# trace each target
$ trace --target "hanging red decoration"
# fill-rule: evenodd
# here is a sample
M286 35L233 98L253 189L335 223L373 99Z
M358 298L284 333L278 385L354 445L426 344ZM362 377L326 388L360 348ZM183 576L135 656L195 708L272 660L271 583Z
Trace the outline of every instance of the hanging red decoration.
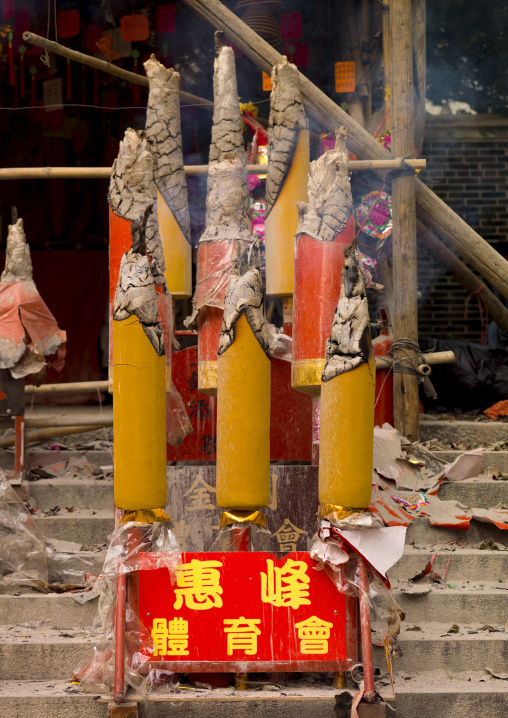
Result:
M31 76L31 93L30 102L32 109L32 115L35 115L36 110L37 92L36 82L35 77L37 73L37 67L32 66L28 69Z
M57 30L59 38L68 38L76 36L79 32L80 28L80 16L78 10L74 9L75 10L61 11L59 12L57 18Z
M86 67L83 63L81 66L81 104L84 106L86 103Z
M15 50L23 43L22 37L23 33L30 30L30 9L25 7L20 9L16 12L14 25L13 46Z
M97 41L101 39L103 35L102 30L92 25L87 26L86 41L86 45L90 53L98 53L101 51L97 46Z
M176 4L167 4L165 5L159 5L156 9L156 32L159 34L174 32L176 27Z
M8 36L8 51L9 73L9 84L14 87L15 85L14 58L13 60L13 43L12 45L13 37L13 33L9 31Z
M225 45L226 45L232 48L234 53L235 58L240 58L243 54L243 53L238 47L233 44L227 39L225 39Z
M132 50L132 57L134 58L133 63L133 72L138 75L138 58L140 54L138 50ZM133 96L135 104L139 104L140 100L140 92L138 84L133 84Z
M14 15L15 9L15 4L14 0L2 0L3 19L7 20Z
M72 72L71 63L70 59L67 59L66 72L66 102L71 102L72 98Z
M148 19L145 15L139 14L137 15L128 15L121 18L120 24L122 37L126 42L142 41L140 42L147 40L149 36L149 24Z
M280 24L281 35L283 40L294 39L300 38L302 34L302 20L300 12L292 12L281 15Z
M284 44L282 50L282 54L286 55L289 61L295 64L299 68L305 68L310 62L310 48L308 42L301 40L294 41L289 41Z
M25 77L24 54L27 48L23 45L20 45L18 49L20 56L20 97L22 100L25 96Z

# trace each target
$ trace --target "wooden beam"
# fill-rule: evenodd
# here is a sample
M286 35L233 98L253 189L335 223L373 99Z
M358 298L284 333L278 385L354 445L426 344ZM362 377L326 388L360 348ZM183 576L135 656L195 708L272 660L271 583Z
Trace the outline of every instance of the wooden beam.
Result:
M426 0L412 0L412 20L413 54L414 88L415 118L415 145L419 153L422 153L425 127L426 74Z
M504 296L508 297L508 262L450 208L429 188L420 181L416 180L416 199L418 212L423 221L443 238ZM331 99L300 73L301 90L307 112L317 120L329 131L341 125L348 128L348 146L360 159L386 159L390 157L390 153ZM282 56L218 0L180 0L217 29L222 29L230 41L244 52L256 65L269 74L273 65L281 60ZM386 173L379 169L378 174L384 177Z
M418 344L417 265L415 175L411 172L401 172L392 178L393 246L393 289L394 297L393 326L394 340L409 339ZM391 145L395 154L406 156L412 153L414 146L414 107L412 21L411 0L390 0L390 22L391 66L398 69L393 73L391 98L392 134ZM419 378L413 373L394 371L393 381L394 401L394 426L411 441L417 441L419 436ZM394 358L408 357L408 353L402 349L395 349ZM417 370L417 352L409 352L414 355L413 366Z
M145 75L133 73L106 61L91 56L84 53L78 52L30 32L27 31L23 33L23 40L29 44L43 48L53 53L74 61L94 68L123 80L136 84L147 87L149 86L148 79ZM213 102L186 92L180 90L180 99L182 103L186 104L203 106L206 109L213 111Z
M428 227L418 220L417 225L417 236L429 254L443 266L469 292L477 293L483 298L489 315L499 326L504 331L508 331L508 310L503 304L474 272L437 238Z

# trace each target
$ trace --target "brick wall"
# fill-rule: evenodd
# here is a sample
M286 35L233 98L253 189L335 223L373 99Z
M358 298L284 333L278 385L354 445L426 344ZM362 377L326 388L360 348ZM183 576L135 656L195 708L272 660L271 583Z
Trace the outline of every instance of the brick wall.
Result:
M508 172L508 118L489 116L445 116L427 117L423 155L427 160L426 181L441 198L485 239L504 254L508 254L508 211L507 194ZM467 291L450 275L419 245L418 255L419 321L419 329L421 337L452 337L466 341L480 342L481 324L477 300L473 296L469 303L468 318L464 319Z

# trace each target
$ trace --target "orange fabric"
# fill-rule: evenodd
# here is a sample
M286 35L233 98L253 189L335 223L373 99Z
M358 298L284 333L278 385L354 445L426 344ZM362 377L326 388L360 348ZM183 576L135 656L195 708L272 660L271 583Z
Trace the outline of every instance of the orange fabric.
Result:
M487 417L493 420L497 419L499 416L503 416L508 415L508 400L503 400L498 402L483 412Z

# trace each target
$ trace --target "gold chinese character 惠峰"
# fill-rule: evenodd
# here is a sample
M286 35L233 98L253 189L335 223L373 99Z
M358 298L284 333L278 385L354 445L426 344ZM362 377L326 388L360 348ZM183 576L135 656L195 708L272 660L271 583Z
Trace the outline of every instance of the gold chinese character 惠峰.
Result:
M307 534L307 532L295 526L290 520L286 518L283 524L273 535L277 540L279 544L280 551L286 552L295 551L297 550L297 543L301 536Z
M282 567L275 567L273 560L267 558L267 573L261 572L261 601L277 607L288 607L296 609L303 605L310 605L309 594L309 587L310 579L307 575L307 564L303 561L295 561L289 558Z
M305 620L295 624L300 642L300 651L305 654L326 654L328 651L328 641L330 637L330 633L333 623L325 621L315 616L313 616Z
M223 590L220 584L220 573L217 569L224 565L219 561L200 561L193 558L190 563L177 565L176 570L176 582L177 586L175 590L176 600L173 607L177 610L182 607L184 600L187 608L198 610L205 610L216 607L220 608L223 604L221 596Z
M224 631L227 635L227 654L232 655L234 650L241 650L247 655L255 655L257 651L257 636L262 633L256 625L261 623L261 619L246 619L243 615L237 619L224 619L225 626Z
M176 655L189 655L188 646L189 633L188 632L188 621L180 617L176 617L168 622L165 618L154 619L151 633L154 644L153 656Z

